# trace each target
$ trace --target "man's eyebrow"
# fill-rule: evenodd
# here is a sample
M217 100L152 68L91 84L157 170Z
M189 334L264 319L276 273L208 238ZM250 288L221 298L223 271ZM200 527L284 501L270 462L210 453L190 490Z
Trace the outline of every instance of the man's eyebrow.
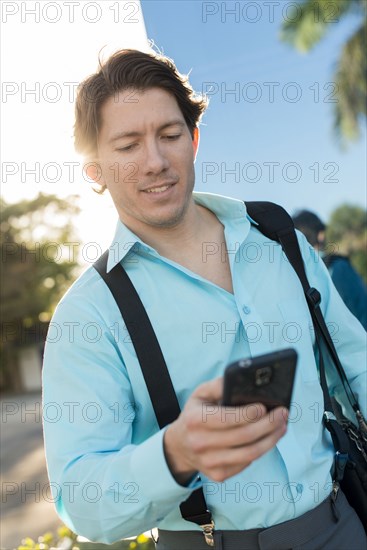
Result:
M138 137L142 135L140 132L136 131L132 131L130 132L120 132L114 135L109 139L109 143L113 143L113 142L123 138L134 137ZM167 122L162 125L158 127L158 131L161 131L169 127L173 126L177 126L184 127L185 123L181 120L174 120Z

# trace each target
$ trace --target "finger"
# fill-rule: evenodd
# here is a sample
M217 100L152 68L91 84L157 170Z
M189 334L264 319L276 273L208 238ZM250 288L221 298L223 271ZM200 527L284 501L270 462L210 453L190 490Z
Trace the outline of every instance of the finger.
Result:
M258 421L262 418L266 416L267 412L266 407L260 403L254 403L246 406L224 407L211 402L199 401L196 403L197 407L197 414L200 414L201 421L205 430L227 430L231 427L245 426L248 424L252 424Z
M281 407L267 414L255 422L241 422L239 417L237 424L226 424L226 428L221 431L219 436L215 424L211 424L211 430L204 425L197 432L192 432L189 436L191 445L194 451L198 453L205 452L212 450L228 449L251 444L265 437L275 431L286 426L286 418Z
M234 406L222 406L220 413L221 422L227 423L228 427L233 426L233 427L250 424L254 424L267 415L267 410L265 406L261 403L252 403L247 405L232 407Z
M258 459L267 452L273 448L286 431L286 427L283 426L265 437L250 445L246 445L213 453L204 454L201 459L200 471L215 481L222 481L240 472L247 467L254 461Z
M284 407L278 407L268 412L265 406L261 403L253 403L249 405L238 407L222 407L220 414L221 423L225 423L228 428L240 428L248 425L255 426L255 430L258 422L262 421L261 425L269 424L270 427L273 424L278 424L284 422L286 423L288 419L288 410Z
M221 400L223 392L223 377L208 381L202 384L192 393L192 397L197 400L210 402L215 403L219 403Z
M228 434L234 437L233 441L237 441L237 446L252 444L266 437L279 430L284 430L285 432L287 427L288 411L283 407L278 407L267 414L257 421L252 423L248 423L247 425L236 430L229 430Z

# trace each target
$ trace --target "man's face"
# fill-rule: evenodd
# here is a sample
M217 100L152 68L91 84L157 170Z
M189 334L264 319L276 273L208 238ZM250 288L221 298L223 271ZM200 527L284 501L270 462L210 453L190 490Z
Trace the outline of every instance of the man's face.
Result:
M184 215L192 200L192 192L194 185L194 162L198 144L197 130L193 140L174 96L159 88L153 88L141 92L126 90L108 99L101 109L101 127L98 140L98 162L102 171L100 182L104 183L110 192L121 220L134 231L147 226L162 227L166 228L176 226L184 219Z

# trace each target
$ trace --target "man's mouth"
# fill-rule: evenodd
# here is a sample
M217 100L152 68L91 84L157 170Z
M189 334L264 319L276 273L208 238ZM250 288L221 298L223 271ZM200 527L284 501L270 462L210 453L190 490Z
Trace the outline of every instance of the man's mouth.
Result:
M153 187L149 189L144 190L144 192L151 193L159 194L164 192L174 185L174 183L170 184L168 184L157 187Z

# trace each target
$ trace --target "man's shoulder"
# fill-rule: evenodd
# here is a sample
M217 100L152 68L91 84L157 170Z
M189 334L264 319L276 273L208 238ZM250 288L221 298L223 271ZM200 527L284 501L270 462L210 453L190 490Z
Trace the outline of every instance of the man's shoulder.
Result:
M55 314L58 315L76 310L82 312L82 310L86 311L91 309L96 309L101 310L103 307L109 292L108 288L96 270L93 266L89 266L85 270L73 283L62 297L56 309Z

